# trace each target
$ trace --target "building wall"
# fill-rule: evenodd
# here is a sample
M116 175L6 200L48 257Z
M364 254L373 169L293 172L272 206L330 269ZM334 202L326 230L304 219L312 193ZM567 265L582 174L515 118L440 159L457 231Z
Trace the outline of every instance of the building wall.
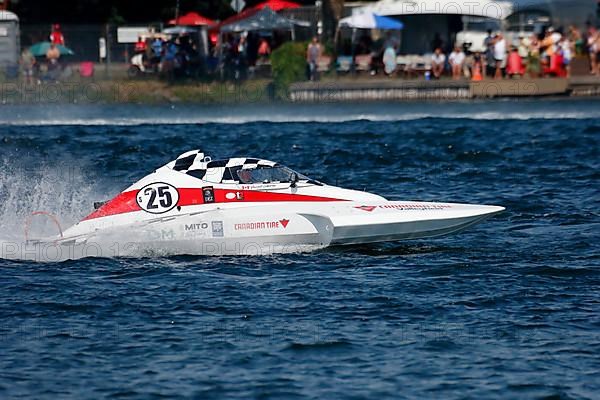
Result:
M20 50L19 45L19 26L17 21L0 21L0 65L16 64L18 60Z
M597 1L593 0L516 0L516 12L524 12L528 10L538 10L546 12L550 15L553 21L553 25L565 27L572 24L582 27L589 22L593 24L597 17L596 14Z

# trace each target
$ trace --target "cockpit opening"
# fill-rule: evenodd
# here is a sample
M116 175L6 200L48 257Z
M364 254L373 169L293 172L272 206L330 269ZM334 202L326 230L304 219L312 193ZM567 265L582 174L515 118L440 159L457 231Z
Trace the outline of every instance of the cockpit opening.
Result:
M286 167L282 166L260 166L260 165L252 169L237 169L236 174L240 183L246 184L269 183L290 183L293 181L309 181L309 178ZM294 173L298 177L294 178Z
M207 157L204 157L204 153L197 151L192 151L185 154L173 162L171 167L177 171L211 183L234 184L247 184L284 183L289 183L291 187L295 187L297 182L304 182L320 186L322 183L311 179L304 175L294 171L289 168L272 161L252 158L236 158L213 160Z

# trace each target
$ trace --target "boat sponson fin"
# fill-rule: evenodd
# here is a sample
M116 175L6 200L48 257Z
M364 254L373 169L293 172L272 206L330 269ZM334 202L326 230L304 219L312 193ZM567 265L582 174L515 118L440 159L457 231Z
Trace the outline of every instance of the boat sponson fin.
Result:
M333 237L334 227L332 222L330 218L322 215L301 213L299 215L305 218L310 222L311 222L321 237L321 242L325 245L329 245Z

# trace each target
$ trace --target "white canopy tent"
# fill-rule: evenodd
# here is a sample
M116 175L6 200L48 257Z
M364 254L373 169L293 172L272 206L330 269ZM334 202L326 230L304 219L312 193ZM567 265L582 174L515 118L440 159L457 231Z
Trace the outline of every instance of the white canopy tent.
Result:
M371 29L394 30L399 30L403 29L403 23L390 17L380 16L371 12L362 14L355 13L348 17L341 19L338 24L341 27L347 27L355 29Z
M434 50L434 43L442 43L447 50L455 39L455 35L461 30L464 18L472 18L489 19L493 21L497 21L499 26L513 13L517 6L515 1L497 0L381 0L375 3L355 8L352 13L360 13L369 12L384 16L399 16L405 24L405 28L402 32L402 39L400 47L400 54L425 54Z
M382 0L370 5L356 8L353 12L357 13L370 12L384 16L420 15L463 15L490 18L502 20L506 18L513 13L514 7L514 3L510 1L478 0L476 1L470 0Z
M365 12L363 13L355 13L348 17L341 19L338 24L338 30L336 33L336 40L339 33L339 28L343 27L352 28L352 34L351 43L352 51L352 60L354 60L355 54L355 45L357 29L370 29L393 30L398 31L404 29L404 24L396 19L390 17L377 15L371 12ZM355 72L355 65L353 61L350 71Z

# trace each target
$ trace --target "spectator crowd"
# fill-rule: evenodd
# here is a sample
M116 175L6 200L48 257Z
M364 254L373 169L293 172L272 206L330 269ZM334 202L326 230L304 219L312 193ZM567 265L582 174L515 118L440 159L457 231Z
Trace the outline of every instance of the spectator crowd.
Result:
M519 35L516 40L509 40L500 32L494 34L490 30L484 42L485 52L469 52L467 48L459 44L455 45L453 50L447 57L440 46L436 47L431 57L431 73L433 78L438 79L448 70L453 79L471 78L473 80L480 80L485 77L499 79L506 77L521 77L525 76L536 78L544 76L567 77L571 76L571 64L574 57L587 55L589 60L590 74L600 76L600 33L595 27L589 27L584 34L574 26L570 26L566 32L550 27L543 34Z
M449 75L453 80L467 79L478 81L484 79L498 79L518 77L570 77L572 72L572 63L575 58L587 59L589 63L589 73L600 77L600 30L590 25L583 31L572 25L566 29L549 27L540 34L505 33L488 31L482 46L475 47L484 51L471 51L469 44L457 43L449 49L437 34L432 42L432 53L421 57L424 65L416 72L424 74L425 79L438 79ZM219 71L223 79L238 80L253 76L255 71L262 66L269 66L270 51L286 40L274 33L270 35L244 32L240 34L227 34L222 36L222 40L209 49L210 54L201 54L194 40L187 34L170 35L158 34L148 37L139 37L133 49L138 57L131 58L130 70L153 73L164 76L170 80L180 77L198 78L202 73ZM378 44L366 35L357 44L357 56L339 56L336 68L338 72L369 71L373 76L381 71L387 76L394 76L403 71L410 75L408 63L402 63L399 53L399 42L389 35ZM22 75L28 83L44 80L56 80L71 72L67 65L62 63L65 40L59 25L55 24L49 36L49 46L46 52L33 54L28 48L24 48L21 55L20 66ZM318 80L319 73L329 70L329 63L323 63L323 58L332 59L315 36L306 47L306 68L308 80ZM350 59L345 69L341 69L339 59ZM369 53L368 62L361 54Z
M33 54L28 47L23 48L19 61L21 72L26 83L31 84L35 82L48 81L55 81L69 76L72 72L69 66L61 63L61 48L65 49L65 39L59 24L53 24L49 38L48 47L44 54Z
M169 38L164 35L157 35L153 37L139 37L134 48L136 54L142 56L137 59L134 57L130 71L160 74L170 80L180 77L198 77L204 66L196 44L191 39L189 35L180 35L173 38Z
M468 79L476 81L484 79L498 79L518 77L538 78L543 77L571 77L573 59L588 60L589 72L593 75L600 76L600 32L591 25L583 32L573 25L566 30L548 27L540 34L535 33L527 34L512 32L493 32L489 29L482 44L474 47L472 43L457 43L449 49L437 33L432 43L432 53L421 55L403 55L398 53L399 43L390 34L378 44L365 35L359 41L352 51L359 55L351 57L339 56L335 66L338 72L369 71L373 76L382 71L386 76L395 76L401 73L408 77L420 74L428 80L450 76L453 80ZM314 79L313 71L319 63L316 58L321 56L316 46L318 43L314 41L307 47L307 60L310 80ZM361 62L365 57L369 58L368 68L361 68ZM351 66L343 68L341 60L351 59L345 63ZM471 47L476 49L484 51L472 51ZM578 74L583 73L579 67ZM348 53L348 48L343 51Z

